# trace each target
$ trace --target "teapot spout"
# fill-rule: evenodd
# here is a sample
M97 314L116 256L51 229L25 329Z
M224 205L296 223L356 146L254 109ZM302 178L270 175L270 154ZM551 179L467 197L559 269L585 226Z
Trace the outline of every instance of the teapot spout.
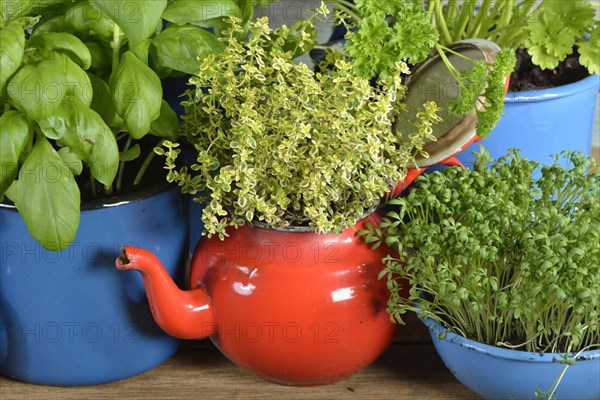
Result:
M135 270L141 273L152 313L156 322L164 331L172 336L184 339L203 339L215 333L215 319L209 296L202 287L187 291L179 289L157 258L147 250L130 246L123 246L121 250L121 254L116 261L117 268L121 270Z

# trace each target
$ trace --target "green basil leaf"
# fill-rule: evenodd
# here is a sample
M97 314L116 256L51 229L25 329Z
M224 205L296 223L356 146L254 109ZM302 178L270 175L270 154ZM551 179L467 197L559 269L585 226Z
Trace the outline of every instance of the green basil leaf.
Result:
M2 0L2 3L0 7L1 16L1 20L2 26L4 26L14 19L27 15L34 5L36 1L30 0Z
M48 19L46 19L43 21L36 25L30 37L31 38L50 32L65 32L67 29L65 23L64 16L63 15Z
M162 87L159 78L148 66L142 63L132 52L128 51L122 55L119 64L109 79L109 86L117 112L124 120L127 128L133 138L138 139L147 134L150 130L151 122L159 117L162 97Z
M66 131L65 121L58 112L57 110L49 116L43 119L37 121L42 133L49 139L56 140L60 140L64 135Z
M153 135L171 140L172 141L176 140L179 135L179 122L178 117L174 110L169 106L168 101L162 100L161 105L160 116L151 123L150 131Z
M45 249L56 251L67 248L74 239L79 224L80 214L80 192L72 173L49 143L44 137L39 137L20 169L18 178L7 190L6 195L14 202L30 233Z
M42 14L49 17L54 16L60 14L64 14L64 10L77 1L78 0L34 0L34 7L29 14Z
M4 113L0 118L0 200L5 192L15 179L17 175L19 163L19 158L27 142L29 135L29 123L25 114L15 110Z
M147 65L148 64L148 60L149 48L152 42L150 39L146 39L134 45L130 46L129 50L131 50L141 62Z
M136 143L136 144L125 151L119 153L119 157L120 161L126 162L131 161L139 157L141 153L140 145Z
M242 11L238 5L234 0L221 0L217 2L210 0L172 0L167 6L163 13L163 18L168 21L178 24L192 24L204 27L212 27L211 20L224 17L235 16L242 18Z
M7 92L16 107L26 112L28 116L34 120L40 120L55 112L65 97L67 82L64 72L60 69L60 65L54 60L44 60L21 68L13 77L7 86Z
M148 38L154 33L157 26L161 20L161 15L167 4L167 0L154 0L150 1L142 0L91 0L91 4L97 7L105 15L112 19L122 30L133 45L137 44Z
M87 41L84 42L90 53L91 57L91 65L88 71L92 71L99 75L103 76L109 74L111 70L111 59L112 55L110 54L107 47L105 47L100 43L96 41Z
M68 147L73 154L88 164L93 177L106 186L110 186L115 178L118 169L119 153L115 137L111 130L97 113L86 106L76 102L72 104L65 103L61 105L54 115L38 123L42 131L46 136L58 139L60 144Z
M88 73L88 76L92 85L93 93L91 108L99 114L107 125L111 127L117 127L122 123L122 119L117 115L108 84L96 75Z
M71 171L75 175L80 175L83 170L83 163L81 159L76 155L67 147L63 147L58 150L59 155L65 164Z
M15 74L7 86L7 92L17 108L26 112L31 119L38 121L50 116L56 111L63 101L72 102L77 102L90 106L93 96L91 84L85 72L67 56L55 52L54 59L40 61L22 68Z
M92 85L87 73L78 65L65 55L59 54L54 59L61 64L60 66L65 76L64 78L66 82L65 98L64 101L80 103L89 107L92 103L93 95Z
M34 48L38 50L42 58L48 58L43 55L55 51L64 54L84 69L88 69L91 65L91 55L86 45L78 38L71 34L63 32L49 32L42 35L36 35L30 39L27 48L30 49Z
M25 42L25 37L23 27L14 23L0 30L0 94L2 93L7 82L20 67L23 59ZM5 8L3 4L1 8Z
M166 29L153 39L152 44L151 52L153 59L158 65L191 74L197 72L198 66L198 58L202 58L208 54L222 51L224 46L215 35L201 28L191 25L175 26Z
M112 41L114 28L115 23L104 15L102 13L99 9L95 7L88 1L80 1L66 11L64 16L66 28L67 27L76 32L92 32L105 40Z

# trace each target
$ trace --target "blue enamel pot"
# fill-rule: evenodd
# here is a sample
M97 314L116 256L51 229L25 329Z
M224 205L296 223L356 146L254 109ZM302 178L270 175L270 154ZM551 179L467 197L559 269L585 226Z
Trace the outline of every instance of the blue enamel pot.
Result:
M482 344L449 332L431 319L422 320L428 328L438 354L446 366L462 384L486 399L535 399L536 388L547 391L561 373L565 365L559 362L561 355L549 353L544 354L518 351ZM555 393L555 397L560 400L596 400L600 398L600 349L583 352L578 356L574 365L568 367Z
M183 200L178 188L168 189L162 184L145 192L82 205L80 225L74 242L65 251L55 252L45 250L31 237L22 219L13 206L0 204L0 372L12 378L31 383L66 386L99 384L127 378L157 366L177 350L179 341L167 335L155 324L149 309L142 281L138 274L121 272L114 268L120 245L131 244L150 249L160 258L176 282L181 282L187 247L187 217Z
M507 154L508 148L521 148L524 156L543 165L552 164L551 154L559 154L563 150L579 151L590 155L591 150L596 101L600 87L600 75L592 75L577 82L552 88L533 91L509 92L505 100L505 110L497 125L484 140L471 146L456 157L466 165L471 165L475 158L472 153L478 151L480 143L489 151L491 156L496 159Z

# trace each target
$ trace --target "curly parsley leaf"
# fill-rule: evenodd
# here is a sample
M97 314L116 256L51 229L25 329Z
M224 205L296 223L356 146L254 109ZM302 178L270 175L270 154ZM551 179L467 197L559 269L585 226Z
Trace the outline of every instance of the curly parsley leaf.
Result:
M513 70L516 60L514 51L505 48L498 53L494 62L490 65L484 61L475 61L472 68L461 71L458 77L459 92L457 96L448 103L449 111L453 114L459 116L465 115L477 105L477 132L479 137L483 138L487 136L491 130L497 123L504 109L504 96L505 92L504 83L506 78Z
M356 2L356 8L361 17L357 24L357 29L349 31L344 49L353 58L353 67L356 73L362 77L373 78L378 76L382 79L390 79L392 71L396 70L396 62L402 61L412 64L417 64L425 59L438 41L439 35L434 25L430 23L428 14L415 4L403 2L388 2L383 4L376 0L364 0ZM413 40L417 35L420 40Z
M497 123L504 110L505 80L510 74L514 68L516 61L516 54L510 49L503 49L497 54L496 59L486 77L486 87L483 96L485 103L483 104L483 110L477 109L477 116L478 120L476 128L479 137L485 138Z
M448 102L449 111L453 114L459 116L465 115L474 107L479 96L481 95L485 88L488 64L484 61L475 61L471 68L464 70L459 73L458 86L459 84L459 92L456 97Z

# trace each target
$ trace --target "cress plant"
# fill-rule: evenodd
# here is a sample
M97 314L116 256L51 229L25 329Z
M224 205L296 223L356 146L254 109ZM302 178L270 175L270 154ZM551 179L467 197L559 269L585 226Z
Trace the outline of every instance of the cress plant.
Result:
M473 169L454 167L420 176L407 196L389 202L396 207L378 227L362 232L375 246L385 243L398 251L385 258L386 267L380 276L387 278L392 292L388 309L394 321L402 323L402 314L415 310L420 316L432 319L460 335L486 344L537 352L575 352L585 348L600 346L600 263L600 175L597 162L582 153L564 151L561 157L556 156L553 165L542 167L540 178L533 177L539 163L522 158L516 150L512 151L489 167L490 157L484 152L478 155ZM405 299L398 290L405 280L410 284L410 295ZM561 159L569 162L567 167L560 166Z
M580 352L600 348L600 175L597 162L582 153L566 151L554 157L553 165L541 167L541 176L535 178L539 163L522 158L515 149L489 167L490 156L482 149L472 169L454 167L420 176L407 196L390 201L396 209L390 212L380 225L360 232L375 247L384 243L396 250L384 258L385 268L379 276L387 280L391 294L387 309L393 322L402 323L405 312L414 311L422 318L430 318L452 332L484 344L532 352L562 354L560 362L567 365L549 391L538 390L537 396L551 398L568 366L572 365ZM402 286L409 284L409 297L403 297Z

